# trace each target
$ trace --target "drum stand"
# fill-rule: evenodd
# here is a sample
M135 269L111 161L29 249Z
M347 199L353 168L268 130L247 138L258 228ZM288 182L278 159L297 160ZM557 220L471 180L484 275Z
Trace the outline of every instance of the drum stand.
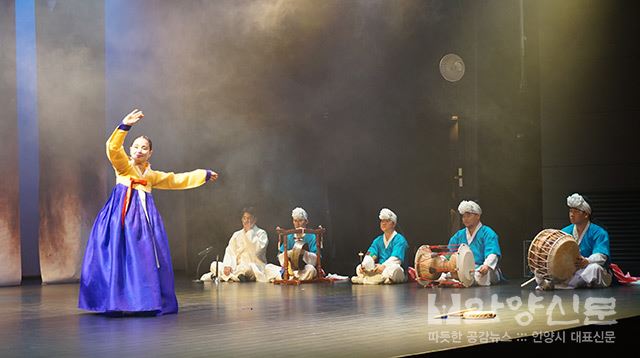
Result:
M283 267L284 271L283 275L283 279L273 281L274 284L292 285L299 285L305 283L327 282L331 283L335 281L334 279L326 278L324 270L322 269L321 260L321 251L323 247L323 236L326 230L321 225L316 229L311 229L301 228L286 230L277 227L276 230L278 234L278 246L283 245L284 262ZM292 278L289 272L290 266L291 265L289 261L287 245L287 234L300 234L311 233L316 235L317 243L316 242L317 252L316 254L317 258L317 262L315 267L317 272L317 278L310 280L303 280Z

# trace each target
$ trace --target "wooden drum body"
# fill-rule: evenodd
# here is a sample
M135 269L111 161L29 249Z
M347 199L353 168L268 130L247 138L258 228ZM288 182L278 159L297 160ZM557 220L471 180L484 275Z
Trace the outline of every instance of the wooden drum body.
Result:
M453 278L459 281L466 287L470 287L474 282L475 263L473 254L470 248L466 244L461 244L456 252L452 253L448 260L442 253L434 252L429 245L423 245L417 250L415 258L415 267L418 280L438 280L442 273L450 273Z

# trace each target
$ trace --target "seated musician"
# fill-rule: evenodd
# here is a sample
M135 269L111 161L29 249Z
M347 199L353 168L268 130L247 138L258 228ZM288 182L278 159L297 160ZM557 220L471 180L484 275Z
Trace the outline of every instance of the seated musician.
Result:
M576 261L576 266L577 270L571 279L564 283L551 282L536 275L536 281L538 285L537 289L546 290L556 288L568 288L568 289L585 287L596 288L610 287L612 279L612 275L608 268L608 263L610 254L609 239L608 232L603 228L592 222L591 223L592 210L589 204L581 195L575 193L567 198L567 205L569 208L569 220L572 223L561 230L573 236L579 246L580 256Z
M257 276L261 276L266 262L266 248L268 241L267 233L262 229L256 226L257 218L254 212L254 209L249 207L242 210L241 222L243 228L235 232L230 239L222 262L213 261L211 264L211 272L203 275L201 280L212 280L218 272L219 280L236 282L249 281L255 281Z
M287 235L287 246L288 258L292 259L294 245L298 242L305 242L308 246L308 251L305 250L303 260L305 264L303 269L289 271L289 277L294 279L303 280L311 280L317 278L317 271L315 267L317 259L317 255L316 235L309 233L299 234L291 234ZM267 264L265 268L265 277L258 280L268 281L281 280L284 275L283 267L284 265L284 248L282 244L278 248L279 251L278 258L280 265ZM297 207L292 212L292 219L294 228L306 228L308 223L308 217L307 213L303 208Z
M407 278L403 266L405 266L405 254L408 244L404 236L396 231L397 217L395 213L387 208L383 208L379 214L380 224L380 228L383 233L374 239L368 251L361 264L356 267L356 275L351 278L352 283L357 284L389 284L405 282Z
M498 264L501 254L498 240L498 236L495 231L488 226L482 224L480 220L482 213L481 208L475 201L462 201L459 205L458 210L462 217L462 221L465 227L457 232L450 238L449 245L451 246L463 244L467 244L473 253L476 267L474 274L475 282L480 286L487 286L498 283L502 277Z

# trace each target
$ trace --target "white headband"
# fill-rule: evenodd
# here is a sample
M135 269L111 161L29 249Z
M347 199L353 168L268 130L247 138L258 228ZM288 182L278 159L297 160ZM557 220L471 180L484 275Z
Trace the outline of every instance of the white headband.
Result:
M303 208L297 207L292 211L292 217L293 219L304 220L308 220L308 216L306 211Z
M458 209L459 214L470 213L481 215L482 214L482 210L481 208L476 202L472 201L464 201L464 200L459 204Z
M397 216L394 212L389 209L385 208L384 208L380 211L379 215L379 219L382 220L390 220L394 222L395 223L397 223Z
M568 197L567 198L567 206L571 208L574 208L580 210L589 214L591 214L592 211L590 205L586 202L582 196L576 193L575 193Z

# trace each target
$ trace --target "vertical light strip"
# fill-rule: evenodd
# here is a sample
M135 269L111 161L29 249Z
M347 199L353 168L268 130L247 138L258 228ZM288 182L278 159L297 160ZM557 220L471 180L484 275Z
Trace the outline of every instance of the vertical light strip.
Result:
M104 2L104 14L105 18L104 23L105 48L104 52L105 74L105 100L106 130L105 135L109 135L113 130L119 121L122 114L120 110L122 97L118 94L121 92L118 87L122 83L119 77L122 67L127 67L121 52L117 46L112 46L112 44L117 45L128 27L127 21L131 20L132 13L135 14L136 5L128 3L127 0L111 0Z
M17 106L19 159L20 221L22 269L23 276L40 276L38 243L39 237L39 145L38 122L37 79L36 20L34 0L21 0L15 2L16 34L16 72Z
M105 83L105 137L113 127L113 116L111 88L110 76L114 71L115 66L111 49L111 41L115 40L113 34L115 26L117 26L117 17L114 12L118 5L118 1L104 1L104 39L105 49L104 48Z
M114 0L110 1L104 1L104 61L105 105L105 125L104 138L106 139L115 127L117 122L113 119L117 117L115 114L117 106L117 89L113 89L117 81L114 79L118 71L119 64L117 60L117 51L114 50L112 43L117 43L120 35L118 30L120 26L124 25L118 12L126 13L126 7L121 7L120 0ZM102 189L106 198L107 197L115 182L113 175L107 175L106 186Z

